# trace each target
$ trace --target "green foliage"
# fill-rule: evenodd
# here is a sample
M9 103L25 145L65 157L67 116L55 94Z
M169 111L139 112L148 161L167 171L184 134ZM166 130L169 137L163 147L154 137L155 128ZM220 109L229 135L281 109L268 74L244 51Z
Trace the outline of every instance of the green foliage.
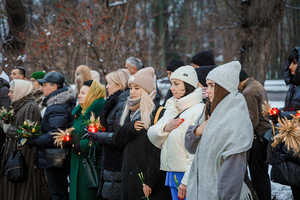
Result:
M35 138L39 136L39 130L41 126L36 123L38 122L33 122L29 120L27 120L20 126L19 126L17 131L18 135L17 138L28 138L30 139Z

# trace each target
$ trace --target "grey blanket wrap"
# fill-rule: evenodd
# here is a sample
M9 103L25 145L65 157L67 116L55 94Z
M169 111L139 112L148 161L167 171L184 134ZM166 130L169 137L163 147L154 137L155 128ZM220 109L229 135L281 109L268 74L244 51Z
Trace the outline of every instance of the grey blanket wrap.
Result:
M194 199L211 200L218 199L218 193L217 189L218 181L218 177L222 167L222 164L226 158L234 154L245 152L251 148L253 140L253 130L246 102L242 94L237 91L233 91L222 100L215 109L209 119L201 139L196 150L194 160L191 167L188 179L187 192L187 199L190 200ZM244 182L243 184L240 199L252 199L250 191ZM201 118L196 120L196 124L202 124L204 121L204 114Z

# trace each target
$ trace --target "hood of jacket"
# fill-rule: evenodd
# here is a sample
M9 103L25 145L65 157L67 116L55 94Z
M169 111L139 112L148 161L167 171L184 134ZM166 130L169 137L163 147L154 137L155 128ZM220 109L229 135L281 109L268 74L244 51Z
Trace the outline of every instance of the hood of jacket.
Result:
M2 78L0 78L0 87L5 86L7 86L9 89L10 85L9 87L9 82Z
M291 73L291 69L290 71L289 67L291 63L289 60L288 60L284 69L284 79L287 85L293 84L298 85L300 85L300 71L299 67L300 63L300 47L296 47L294 48L293 48L291 52L296 51L298 52L298 61L297 68L295 72L295 75L292 75Z
M64 87L55 91L46 97L43 102L43 106L47 106L46 107L56 104L63 104L68 102L71 104L76 105L76 93L73 89L66 86L64 86Z

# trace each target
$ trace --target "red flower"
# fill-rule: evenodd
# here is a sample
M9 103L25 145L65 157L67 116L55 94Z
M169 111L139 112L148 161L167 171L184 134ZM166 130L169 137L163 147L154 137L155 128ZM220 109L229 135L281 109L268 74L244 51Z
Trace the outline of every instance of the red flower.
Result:
M93 11L94 10L90 9L90 12L93 13Z

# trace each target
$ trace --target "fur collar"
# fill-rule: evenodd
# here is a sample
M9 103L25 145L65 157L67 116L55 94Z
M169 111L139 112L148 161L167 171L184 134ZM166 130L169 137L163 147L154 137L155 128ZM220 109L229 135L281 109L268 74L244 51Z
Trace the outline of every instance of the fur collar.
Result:
M76 97L76 93L73 89L66 86L64 86L64 87L60 89L55 91L49 95L49 96L44 99L43 105L48 107L49 106L56 104L63 104L68 102L69 101L73 101L75 102Z
M111 110L115 107L118 102L123 100L123 99L127 100L126 99L129 94L128 90L125 91L119 90L113 94L107 98L107 99L100 115L100 119L101 125L107 128L107 118L110 113Z

